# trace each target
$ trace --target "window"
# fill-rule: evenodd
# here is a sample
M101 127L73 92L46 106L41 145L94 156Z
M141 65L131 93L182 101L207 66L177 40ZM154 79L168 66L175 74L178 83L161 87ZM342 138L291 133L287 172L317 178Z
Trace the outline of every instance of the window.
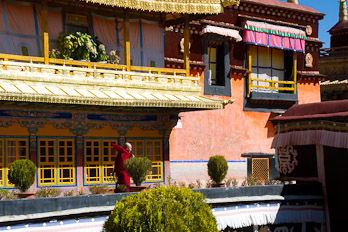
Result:
M115 141L103 141L103 161L102 163L103 183L107 183L109 178L112 177L113 173L114 165L116 157L116 152L114 148L113 148L111 144L113 143L117 144L117 142Z
M209 43L208 48L208 64L209 80L209 84L212 85L224 86L225 84L224 71L224 50L223 45L210 45Z
M73 33L78 32L84 33L88 33L89 30L88 25L88 17L85 15L74 14L70 13L66 13L65 18L65 31L69 33L69 32Z
M28 143L27 139L23 138L4 138L0 139L0 187L15 187L8 181L7 177L9 169L9 168L14 161L20 159L27 159L29 158L28 153Z
M204 94L209 95L231 96L231 91L229 71L229 43L223 39L219 39L214 37L204 37L204 62L207 68L204 74Z
M114 164L116 156L116 153L112 146L112 143L118 144L116 140L98 139L85 139L85 156L84 160L85 164L85 184L92 184L109 183L109 179L112 177L113 173Z
M39 139L38 142L39 172L38 170L39 178L39 185L70 185L75 184L75 162L74 139Z
M265 47L259 46L254 46L250 45L250 53L252 57L251 87L250 92L266 92L277 93L287 91L286 87L287 88L291 88L293 84L286 84L281 82L287 81L291 81L293 73L293 52L291 51Z
M86 177L85 179L86 183L100 183L101 179L100 178L100 141L98 140L86 140L85 143L85 173Z
M132 140L126 140L132 144L134 155L137 157L144 157L144 156L148 158L152 161L152 169L150 174L146 177L146 181L162 181L163 179L163 166L162 145L162 141L160 140L145 139L143 140Z

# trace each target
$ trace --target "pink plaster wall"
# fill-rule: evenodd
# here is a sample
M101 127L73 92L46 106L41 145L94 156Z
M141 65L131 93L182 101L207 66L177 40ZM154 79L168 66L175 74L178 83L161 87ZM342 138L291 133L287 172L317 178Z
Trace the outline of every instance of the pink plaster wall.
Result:
M227 160L246 160L240 157L242 153L255 152L273 153L274 151L270 147L274 134L272 125L268 121L270 117L271 113L251 112L243 111L243 105L244 79L234 75L231 80L232 90L232 99L236 99L234 103L226 106L223 110L211 110L180 113L181 118L182 128L173 130L170 137L170 161L185 161L208 160L211 155L224 155ZM216 99L230 99L225 97L210 96Z

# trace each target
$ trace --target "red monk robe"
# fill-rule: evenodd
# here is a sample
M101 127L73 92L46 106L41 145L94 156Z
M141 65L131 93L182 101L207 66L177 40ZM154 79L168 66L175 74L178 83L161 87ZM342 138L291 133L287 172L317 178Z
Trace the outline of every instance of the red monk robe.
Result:
M118 179L116 185L116 189L119 184L126 184L124 185L130 186L130 177L126 171L124 165L125 160L129 159L132 155L126 150L122 147L115 144L112 144L113 148L118 152L118 154L115 161L114 170L114 174L115 172Z

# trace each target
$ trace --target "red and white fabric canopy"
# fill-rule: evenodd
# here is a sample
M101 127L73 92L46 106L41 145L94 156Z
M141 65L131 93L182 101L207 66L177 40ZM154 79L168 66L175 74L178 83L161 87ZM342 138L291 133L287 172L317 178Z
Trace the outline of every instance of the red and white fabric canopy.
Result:
M207 25L202 31L203 34L210 33L219 35L232 38L234 39L238 42L242 41L242 37L240 36L239 31L232 29L225 28L213 26Z
M282 49L304 52L305 50L305 40L307 39L304 31L295 28L270 24L268 23L247 20L244 26L243 41L246 43L262 46L272 47Z

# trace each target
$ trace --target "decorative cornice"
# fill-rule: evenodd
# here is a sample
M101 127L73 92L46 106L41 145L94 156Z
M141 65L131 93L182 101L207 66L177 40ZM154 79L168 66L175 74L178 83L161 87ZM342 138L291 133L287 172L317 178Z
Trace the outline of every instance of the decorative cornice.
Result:
M231 74L236 75L242 76L246 76L249 73L251 72L249 70L244 68L241 66L234 65L230 65Z
M79 0L84 2L88 2L110 6L136 10L160 12L170 13L189 14L218 14L223 12L224 6L233 5L239 5L239 0L173 0L169 1L159 0L129 0L125 1L113 0Z
M0 100L3 101L26 102L48 103L57 104L65 104L70 105L74 104L79 105L93 105L115 107L136 107L143 108L141 107L164 108L177 108L200 109L223 109L223 102L219 100L208 99L204 99L200 97L201 100L195 101L187 101L155 100L146 100L136 99L132 100L128 99L118 99L120 100L110 99L92 98L86 97L48 96L36 94L10 93L3 94L5 93L0 92Z

